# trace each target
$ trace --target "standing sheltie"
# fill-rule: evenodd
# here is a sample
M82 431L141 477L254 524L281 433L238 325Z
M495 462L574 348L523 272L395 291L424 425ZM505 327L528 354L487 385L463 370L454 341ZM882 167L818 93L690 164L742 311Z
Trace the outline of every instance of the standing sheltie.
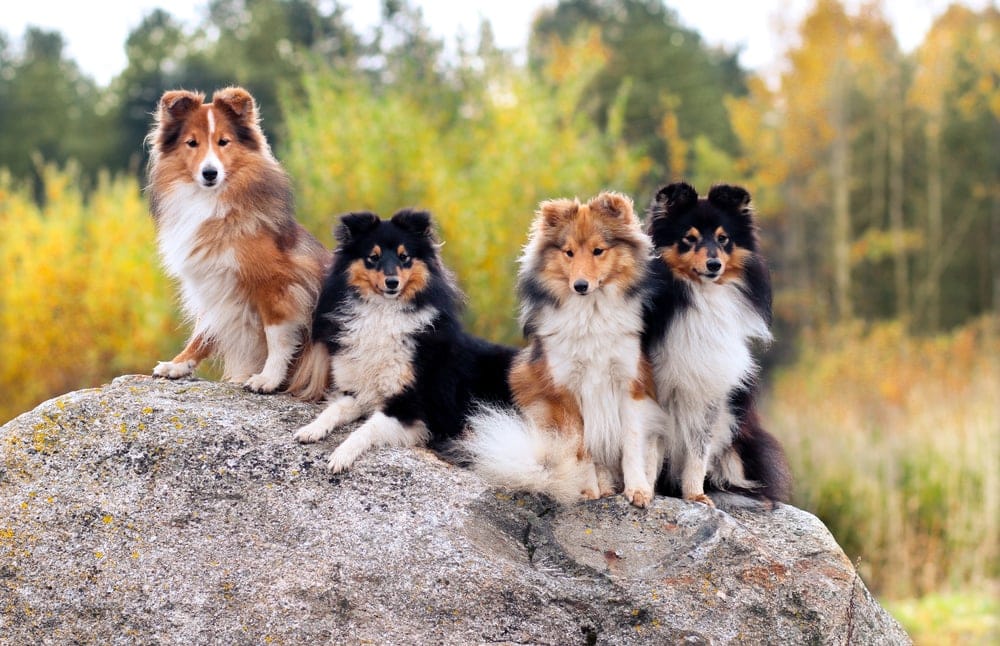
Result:
M651 268L653 288L647 311L643 344L652 364L657 397L667 417L665 487L686 499L712 505L704 490L706 479L716 488L754 494L770 500L787 501L791 481L786 458L776 439L761 428L753 408L753 387L758 368L751 353L751 341L770 342L771 290L767 266L759 251L749 192L737 186L717 185L702 199L688 183L673 183L659 190L650 207L648 229L657 253Z
M428 443L438 450L459 435L476 404L509 405L512 399L507 379L515 349L486 342L464 333L459 318L460 293L439 259L428 212L401 210L388 221L368 212L346 214L335 232L339 244L333 266L325 282L313 322L313 341L327 346L331 358L327 366L335 389L325 410L313 422L295 431L295 440L315 443L334 429L368 415L368 419L342 442L330 457L328 467L336 473L346 469L366 450L380 446L413 446Z
M460 445L477 472L498 485L548 494L564 502L613 494L623 482L625 498L641 508L649 505L662 455L657 427L663 422L653 394L652 375L640 347L645 280L652 244L634 214L630 198L605 191L584 204L576 200L564 199L542 202L520 263L518 288L521 301L521 322L528 345L517 355L510 373L511 390L521 416L499 409L485 410L471 420L469 432Z
M298 348L308 338L312 313L331 254L294 220L290 180L273 156L259 124L255 101L245 89L231 87L215 92L210 103L204 103L204 95L186 91L168 91L161 98L155 124L147 138L151 146L147 189L157 230L159 251L166 271L179 282L183 310L195 322L192 336L184 350L170 361L157 364L152 374L169 378L188 377L202 360L216 353L222 360L224 378L257 392L273 392L284 383ZM325 384L309 384L307 375L298 378L300 392L322 390Z

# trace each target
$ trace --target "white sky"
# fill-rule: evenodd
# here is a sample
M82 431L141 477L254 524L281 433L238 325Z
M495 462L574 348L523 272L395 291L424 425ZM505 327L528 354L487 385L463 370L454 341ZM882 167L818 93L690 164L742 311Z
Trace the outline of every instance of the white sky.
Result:
M82 70L104 86L126 66L124 44L127 36L154 7L162 6L177 18L193 26L206 14L207 0L42 0L8 1L0 12L0 30L17 44L28 25L60 31L67 42L67 55L78 63ZM812 5L814 0L667 0L667 4L677 12L683 24L699 32L707 43L742 47L740 59L744 67L764 73L775 70L795 27ZM417 0L427 22L436 33L451 41L458 32L474 39L481 18L489 19L499 45L507 49L524 49L532 18L539 8L554 4L553 0ZM883 5L904 51L910 51L919 44L934 18L945 10L951 0L883 0ZM373 0L349 0L348 21L361 31L378 20L380 3ZM995 0L963 0L965 4L979 9ZM852 12L861 4L861 0L845 0Z

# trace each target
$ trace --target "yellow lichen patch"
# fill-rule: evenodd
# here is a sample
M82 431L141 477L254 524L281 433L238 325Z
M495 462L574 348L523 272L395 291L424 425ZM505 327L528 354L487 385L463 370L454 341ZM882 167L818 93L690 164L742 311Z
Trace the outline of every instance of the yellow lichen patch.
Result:
M140 410L144 414L151 414L153 411L152 407L148 406L147 406Z
M38 453L47 455L55 452L59 443L58 432L60 429L58 423L48 416L43 416L42 420L32 426L32 448Z
M113 521L113 517L109 514L105 514L101 519L103 524L107 525L112 523Z

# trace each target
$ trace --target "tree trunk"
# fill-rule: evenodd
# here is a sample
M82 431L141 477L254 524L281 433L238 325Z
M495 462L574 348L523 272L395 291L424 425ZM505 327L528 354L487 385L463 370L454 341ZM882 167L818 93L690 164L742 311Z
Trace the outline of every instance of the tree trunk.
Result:
M927 249L932 253L938 252L942 245L942 172L940 142L940 125L937 121L938 117L932 116L932 121L927 128L927 166L928 170L927 183ZM933 332L940 328L940 277L942 264L930 262L926 278L925 303L924 308L927 328Z
M889 149L888 215L893 249L894 286L896 302L896 315L907 328L910 324L910 295L905 234L904 209L904 177L903 173L904 149L903 99L898 66L891 77L889 116Z
M835 315L839 321L851 320L853 314L850 297L850 248L851 232L850 203L850 135L847 122L846 107L847 100L844 78L844 71L840 70L834 77L831 117L834 131L831 155L831 178L833 194L833 220L832 227L834 302Z

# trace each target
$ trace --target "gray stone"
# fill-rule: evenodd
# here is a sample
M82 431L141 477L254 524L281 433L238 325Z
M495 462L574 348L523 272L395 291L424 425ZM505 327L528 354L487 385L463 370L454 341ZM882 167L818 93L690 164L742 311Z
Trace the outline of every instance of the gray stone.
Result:
M634 508L619 497L561 507L539 497L492 491L476 476L421 449L382 449L364 455L348 473L331 477L324 461L343 433L311 447L295 444L290 431L312 419L320 408L282 396L253 395L227 384L128 376L99 389L74 392L45 403L0 428L0 642L5 644L74 643L129 644L386 644L653 644L909 644L905 631L878 605L821 521L789 505L770 512L733 509L729 512L661 497L647 511Z

